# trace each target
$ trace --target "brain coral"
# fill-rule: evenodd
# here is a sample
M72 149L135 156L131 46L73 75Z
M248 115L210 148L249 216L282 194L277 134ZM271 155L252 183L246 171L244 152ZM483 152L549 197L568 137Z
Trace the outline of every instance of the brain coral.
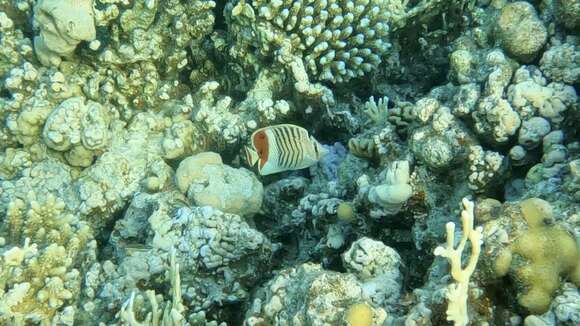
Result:
M307 0L303 1L283 0L266 1L262 0L251 1L251 7L242 0L232 14L244 12L245 16L251 16L260 54L268 56L284 43L289 41L295 54L302 56L310 77L316 80L326 80L334 83L347 81L352 78L361 76L377 67L381 61L381 56L391 45L387 41L390 29L390 23L405 15L405 7L402 1L396 0Z

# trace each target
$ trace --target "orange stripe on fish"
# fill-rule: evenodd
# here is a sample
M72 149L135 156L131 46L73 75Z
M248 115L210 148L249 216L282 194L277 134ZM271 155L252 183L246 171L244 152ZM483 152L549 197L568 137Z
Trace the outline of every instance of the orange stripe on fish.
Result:
M258 172L262 175L267 175L284 171L302 169L310 166L316 163L327 152L313 137L309 135L306 129L295 125L287 124L281 124L267 127L256 130L252 135L250 141L251 145L245 147L247 163L251 166L258 164Z
M257 152L260 162L260 169L264 166L268 159L269 155L269 151L268 138L265 132L266 131L260 131L254 134L253 140L254 146Z

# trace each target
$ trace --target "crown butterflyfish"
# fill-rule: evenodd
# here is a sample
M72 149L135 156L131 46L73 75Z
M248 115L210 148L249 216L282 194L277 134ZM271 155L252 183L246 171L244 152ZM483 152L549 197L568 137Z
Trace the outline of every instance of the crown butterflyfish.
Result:
M295 170L306 168L315 164L328 152L318 141L308 134L307 130L301 127L290 124L281 124L265 127L254 131L251 137L250 146L245 146L246 160L250 166L258 165L258 171L260 175L268 175L284 171Z

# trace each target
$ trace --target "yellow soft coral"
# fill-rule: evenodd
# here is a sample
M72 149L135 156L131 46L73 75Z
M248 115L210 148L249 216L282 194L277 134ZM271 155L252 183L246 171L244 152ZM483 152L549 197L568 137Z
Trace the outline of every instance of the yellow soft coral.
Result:
M542 314L548 310L552 296L560 284L560 277L568 276L576 285L580 285L580 252L575 239L567 230L558 225L553 225L553 217L552 208L548 202L537 198L532 198L520 202L521 213L528 226L528 230L516 239L510 248L505 249L496 259L496 273L500 276L507 274L513 262L512 257L518 254L528 262L515 270L515 275L521 282L527 286L527 292L518 297L518 303L534 314Z

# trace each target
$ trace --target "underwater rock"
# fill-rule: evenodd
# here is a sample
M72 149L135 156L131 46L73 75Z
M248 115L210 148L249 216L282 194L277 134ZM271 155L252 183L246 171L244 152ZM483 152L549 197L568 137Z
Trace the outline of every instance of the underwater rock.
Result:
M343 325L357 326L475 324L519 325L523 324L578 325L578 266L580 179L579 101L578 0L519 1L365 0L147 0L0 0L0 325L76 325L165 324L206 326ZM243 167L243 147L253 131L276 124L295 124L318 138L331 153L312 168L259 177ZM458 238L456 214L462 197L476 203L476 222L486 228L478 264L458 264L479 247ZM470 212L464 212L463 221L471 221ZM451 264L433 254L451 257ZM447 229L448 245L435 248L444 241Z
M570 37L566 42L559 44L555 44L545 51L540 61L540 68L545 75L554 81L563 82L569 84L574 84L580 80L580 46L578 37Z
M218 307L221 302L236 303L249 297L249 291L270 267L270 260L275 247L266 236L248 225L241 216L222 212L211 207L184 207L184 196L176 190L152 194L142 193L135 196L123 218L116 222L111 238L111 242L118 265L110 276L102 275L102 279L95 285L95 292L107 292L95 299L95 303L101 305L119 304L119 296L124 302L139 284L148 284L152 286L164 278L159 275L169 263L170 255L173 251L181 270L182 295L193 308L187 313L198 313Z
M578 0L557 0L556 2L557 12L558 16L557 17L561 24L563 24L567 28L571 30L577 29L580 25L580 4Z
M471 133L451 112L449 107L443 106L436 100L431 98L418 101L415 108L415 118L420 122L422 126L413 130L411 136L409 143L410 150L418 160L434 170L444 171L466 158L468 154L470 145L478 143L471 134Z

